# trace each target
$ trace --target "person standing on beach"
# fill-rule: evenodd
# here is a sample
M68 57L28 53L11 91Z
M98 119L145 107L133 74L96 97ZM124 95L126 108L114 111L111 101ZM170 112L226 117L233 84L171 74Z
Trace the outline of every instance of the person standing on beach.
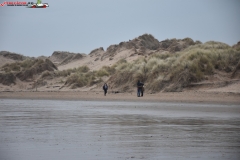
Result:
M137 85L137 95L138 97L143 96L143 85L145 85L141 82L139 81L141 80L138 80Z
M106 82L103 86L104 94L106 96L108 88L108 84L107 86Z
M141 95L143 97L144 90L144 86L142 86Z

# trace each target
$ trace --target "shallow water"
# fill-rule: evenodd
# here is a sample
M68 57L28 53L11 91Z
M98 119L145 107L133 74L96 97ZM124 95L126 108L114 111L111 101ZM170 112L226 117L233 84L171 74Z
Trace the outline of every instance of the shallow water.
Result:
M224 105L181 103L163 103L119 102L85 101L67 101L45 100L11 100L5 99L0 101L0 160L55 160L102 159L102 160L123 159L219 159L240 159L240 105Z

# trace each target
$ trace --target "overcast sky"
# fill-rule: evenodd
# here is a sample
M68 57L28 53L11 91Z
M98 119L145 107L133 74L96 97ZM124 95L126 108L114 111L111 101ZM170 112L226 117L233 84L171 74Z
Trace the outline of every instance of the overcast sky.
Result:
M65 0L42 0L43 3L49 3L50 7L43 9L34 9L22 7L12 7L8 6L0 7L0 51L5 50L35 57L43 55L50 56L55 51L65 51L88 54L92 50L99 47L106 49L109 45L115 44L135 38L145 33L151 34L160 41L173 38L181 39L187 37L204 42L212 40L226 43L230 45L236 44L240 39L240 0ZM1 4L5 0L0 0Z

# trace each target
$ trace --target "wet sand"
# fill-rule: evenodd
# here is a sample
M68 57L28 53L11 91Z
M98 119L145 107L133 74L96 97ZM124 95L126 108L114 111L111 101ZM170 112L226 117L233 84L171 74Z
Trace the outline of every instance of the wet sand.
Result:
M215 159L219 160L224 159L240 159L240 104L217 104L199 103L159 102L91 101L48 100L10 99L0 99L0 160L24 160L28 159L41 160L51 160L55 159L62 160L68 159L72 160L85 159L97 160L128 159L154 159Z

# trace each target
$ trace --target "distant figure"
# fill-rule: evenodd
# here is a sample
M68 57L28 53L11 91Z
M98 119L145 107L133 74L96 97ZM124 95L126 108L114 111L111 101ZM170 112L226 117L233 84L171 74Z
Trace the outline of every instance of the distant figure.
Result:
M144 90L144 86L143 84L141 92L141 96L143 97Z
M106 96L108 88L108 84L107 86L106 82L103 86L104 94Z
M143 96L144 89L143 86L144 84L139 81L141 80L138 80L137 85L137 95L138 97Z

